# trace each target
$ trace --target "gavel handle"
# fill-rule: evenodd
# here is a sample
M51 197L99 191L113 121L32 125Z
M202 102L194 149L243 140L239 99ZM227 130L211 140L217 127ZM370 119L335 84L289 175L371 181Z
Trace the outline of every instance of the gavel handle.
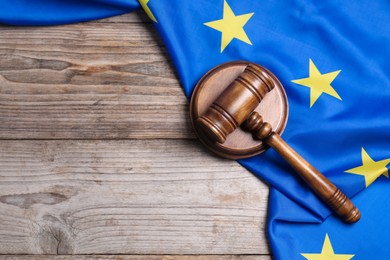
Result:
M356 223L360 218L360 212L346 196L343 192L339 189L322 174L295 151L276 133L272 132L270 136L263 140L267 144L274 149L295 169L298 174L312 189L333 211L349 223Z
M254 134L254 138L261 140L274 149L295 169L298 174L311 188L330 208L344 220L349 223L356 223L360 218L360 212L346 196L343 192L342 192L322 174L290 147L280 136L280 135L272 131L272 127L267 123L263 123L260 115L255 111L248 119L245 126L251 130L256 130Z

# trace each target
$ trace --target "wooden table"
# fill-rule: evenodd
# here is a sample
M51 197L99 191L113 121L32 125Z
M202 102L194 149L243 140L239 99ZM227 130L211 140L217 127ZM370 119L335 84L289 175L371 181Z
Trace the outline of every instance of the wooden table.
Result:
M98 21L62 26L34 28L0 27L0 254L2 259L151 259L270 259L265 233L268 189L261 181L235 162L217 158L206 151L195 138L188 119L188 104L159 35L143 13L134 13ZM71 254L76 256L55 256Z

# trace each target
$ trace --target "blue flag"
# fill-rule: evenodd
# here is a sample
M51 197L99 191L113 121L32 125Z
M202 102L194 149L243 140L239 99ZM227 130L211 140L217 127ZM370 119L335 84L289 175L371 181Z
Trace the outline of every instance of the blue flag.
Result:
M135 0L58 0L0 0L0 23L3 23L13 25L53 25L58 24L71 23L103 18L126 13L139 8L139 3Z
M387 259L390 255L390 249L385 245L390 238L389 226L386 222L390 217L390 193L388 189L388 165L390 161L390 78L390 4L387 0L367 1L290 1L219 0L141 0L141 5L157 27L175 64L186 95L189 99L197 82L208 70L224 62L236 60L246 60L257 63L271 70L281 81L287 93L290 111L286 129L282 135L283 139L349 196L360 209L362 216L361 221L350 226L333 216L328 209L296 175L290 166L272 149L261 155L239 161L243 165L271 185L269 207L268 233L274 259Z

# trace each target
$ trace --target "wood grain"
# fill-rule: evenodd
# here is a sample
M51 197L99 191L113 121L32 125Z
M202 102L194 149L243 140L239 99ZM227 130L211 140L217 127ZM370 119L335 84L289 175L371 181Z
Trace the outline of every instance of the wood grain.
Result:
M236 163L211 156L200 147L197 141L155 140L101 141L16 141L1 141L0 162L0 252L4 254L223 254L267 254L268 250L264 232L265 208L268 191L260 181Z
M194 138L188 118L188 104L174 72L168 56L157 33L151 25L136 21L125 23L127 17L137 17L136 13L119 18L112 18L108 21L95 22L62 26L36 28L14 27L0 27L0 138L5 139L104 139L147 138ZM113 23L114 19L119 19L120 23Z
M23 28L0 26L0 259L150 259L179 260L208 259L235 260L270 259L264 231L268 192L267 187L235 162L216 158L203 149L195 139L189 122L188 104L161 39L145 15L139 12L86 23L52 27Z

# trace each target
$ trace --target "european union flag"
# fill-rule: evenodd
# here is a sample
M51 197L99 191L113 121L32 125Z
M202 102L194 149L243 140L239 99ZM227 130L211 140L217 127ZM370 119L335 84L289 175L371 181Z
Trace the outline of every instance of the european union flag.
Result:
M360 222L352 225L345 224L331 214L329 210L293 172L291 168L271 149L261 155L239 162L271 185L269 208L268 234L275 259L389 259L390 250L386 243L390 238L390 226L386 223L390 216L390 193L388 189L388 171L387 166L390 162L390 62L390 2L386 0L368 1L266 1L244 0L140 0L141 5L155 24L164 40L177 68L185 93L189 99L196 82L210 69L224 62L235 60L246 60L260 64L272 71L281 81L287 93L290 111L287 127L282 136L291 146L354 200L362 215ZM6 20L0 10L0 19Z

